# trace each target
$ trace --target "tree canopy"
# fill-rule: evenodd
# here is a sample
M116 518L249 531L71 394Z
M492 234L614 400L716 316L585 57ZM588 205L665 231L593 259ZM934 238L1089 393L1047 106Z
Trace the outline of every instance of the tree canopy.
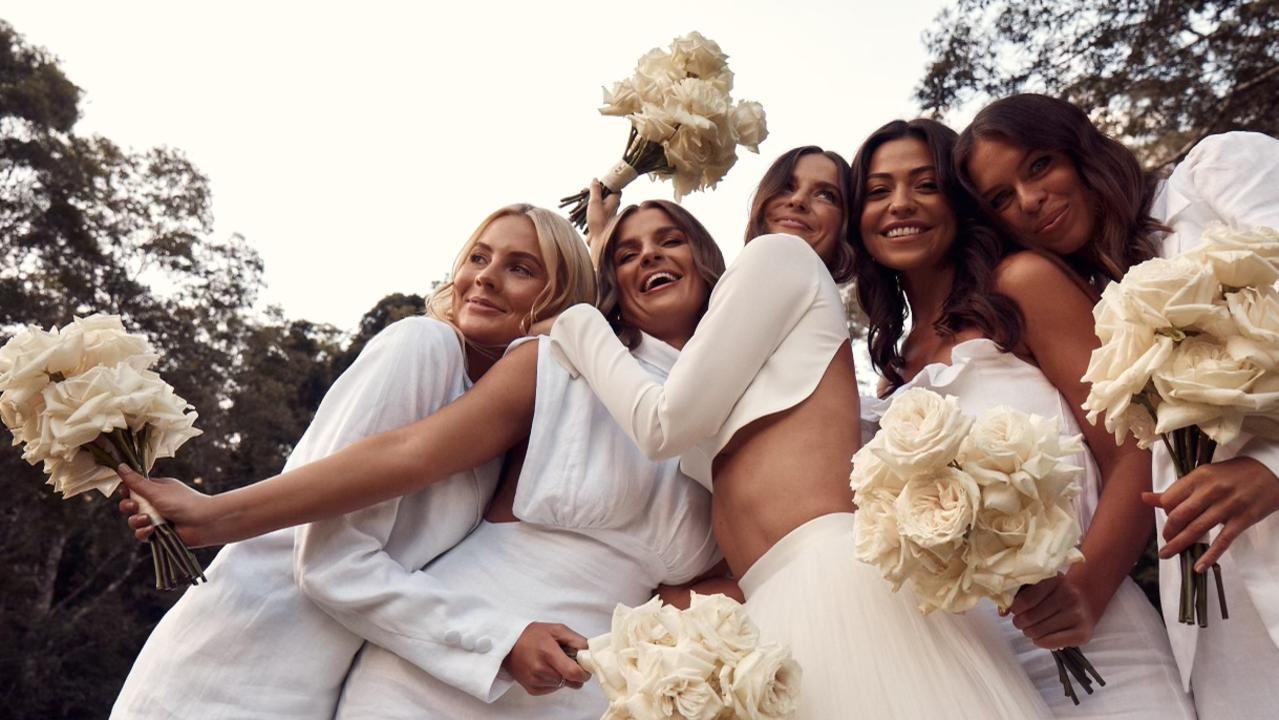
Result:
M916 94L924 109L938 115L970 101L999 97L1021 91L1043 92L1061 97L1092 111L1095 123L1133 148L1149 167L1166 167L1180 160L1198 140L1210 133L1244 129L1279 135L1279 0L1194 0L1186 3L1155 0L958 0L940 14L925 37L931 60Z

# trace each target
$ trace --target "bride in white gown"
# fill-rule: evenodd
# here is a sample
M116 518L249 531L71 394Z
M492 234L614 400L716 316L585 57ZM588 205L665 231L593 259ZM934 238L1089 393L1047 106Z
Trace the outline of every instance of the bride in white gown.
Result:
M872 357L892 392L917 386L955 397L969 416L1001 405L1059 420L1065 434L1083 433L1090 448L1075 461L1085 470L1076 508L1085 534L1082 549L1086 558L1059 577L1022 590L1008 617L998 618L990 602L975 610L997 622L1056 717L1194 718L1194 710L1183 690L1158 614L1127 574L1148 538L1154 520L1139 495L1150 484L1149 455L1131 443L1117 448L1106 430L1085 423L1079 404L1088 391L1080 379L1096 340L1092 330L1091 291L1058 262L1026 251L1002 258L996 235L973 220L975 209L958 184L949 158L957 135L934 121L891 122L870 135L854 161L855 211L861 221L852 238L860 253L856 271L860 299L871 320ZM1076 706L1064 695L1052 657L1045 649L1079 645L1108 683ZM863 417L877 421L892 399L865 401ZM902 342L902 319L908 311L913 324Z

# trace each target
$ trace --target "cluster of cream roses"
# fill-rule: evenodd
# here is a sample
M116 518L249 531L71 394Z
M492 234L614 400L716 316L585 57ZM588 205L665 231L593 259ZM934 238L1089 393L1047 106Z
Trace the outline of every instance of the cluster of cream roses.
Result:
M1274 286L1279 277L1279 232L1268 228L1236 230L1219 225L1205 232L1201 248L1176 257L1152 259L1132 267L1120 282L1108 285L1094 311L1097 333L1103 345L1093 353L1084 380L1093 383L1084 406L1092 423L1104 412L1106 428L1121 442L1130 431L1147 448L1158 435L1194 426L1219 444L1230 443L1243 432L1279 440L1279 295Z
M854 455L851 482L858 508L855 535L857 559L875 566L896 590L909 581L924 613L938 609L963 613L987 596L1003 609L1010 605L1018 588L1054 576L1062 567L1083 558L1077 547L1081 532L1073 502L1079 491L1076 479L1081 469L1071 461L1083 448L1079 436L1063 436L1056 421L1002 407L985 412L974 421L961 412L956 398L913 387L896 398L884 416L878 434Z
M740 144L755 153L767 134L764 110L759 102L741 101L734 104L730 94L733 84L733 73L727 68L727 57L715 43L695 31L673 41L669 50L653 49L641 58L632 77L615 83L611 90L605 90L601 114L627 117L641 139L662 146L669 169L655 174L671 176L677 199L691 192L715 186L737 161L736 146Z
M95 460L95 453L85 449L105 434L110 440L94 451L115 451L114 460L126 462L143 472L149 469L157 458L172 456L178 447L201 432L192 426L197 414L186 412L189 406L150 368L158 359L144 337L127 333L118 316L94 315L48 332L32 325L21 330L0 349L0 416L14 436L14 445L23 445L23 458L32 464L42 463L55 490L67 498L95 488L108 497L120 482L112 465ZM129 448L118 447L126 438Z
M760 644L758 632L740 604L722 595L694 595L689 610L681 611L654 599L639 608L616 607L610 633L589 640L589 649L578 653L578 661L598 680L610 702L603 720L771 720L790 717L795 710L800 682L800 669L785 647L774 644Z

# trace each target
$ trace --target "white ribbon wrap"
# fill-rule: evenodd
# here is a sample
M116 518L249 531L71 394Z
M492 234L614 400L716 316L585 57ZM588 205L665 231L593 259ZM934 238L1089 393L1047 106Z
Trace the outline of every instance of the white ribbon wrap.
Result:
M603 175L600 181L602 185L606 187L611 191L616 193L638 177L638 173L636 169L624 161L621 161Z

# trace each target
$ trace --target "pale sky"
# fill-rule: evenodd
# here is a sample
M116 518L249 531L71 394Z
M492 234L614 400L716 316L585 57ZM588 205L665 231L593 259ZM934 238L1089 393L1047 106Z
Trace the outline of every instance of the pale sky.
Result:
M630 75L640 55L694 29L720 44L736 77L733 97L763 103L771 133L757 157L746 152L717 189L688 196L683 203L711 229L730 261L740 247L750 193L770 161L794 145L817 144L849 156L868 133L888 120L918 114L912 92L926 67L922 36L945 1L905 0L890 3L746 1L542 2L274 2L229 0L213 3L0 0L0 16L31 42L57 55L67 76L84 90L79 132L101 134L133 150L162 145L182 149L210 180L217 236L241 233L265 259L266 302L281 305L288 317L330 323L348 332L381 297L392 292L422 292L449 271L456 252L482 218L501 205L522 201L554 208L559 198L580 189L619 160L628 131L626 120L598 115L602 87ZM670 184L641 178L625 190L626 202L671 195Z

